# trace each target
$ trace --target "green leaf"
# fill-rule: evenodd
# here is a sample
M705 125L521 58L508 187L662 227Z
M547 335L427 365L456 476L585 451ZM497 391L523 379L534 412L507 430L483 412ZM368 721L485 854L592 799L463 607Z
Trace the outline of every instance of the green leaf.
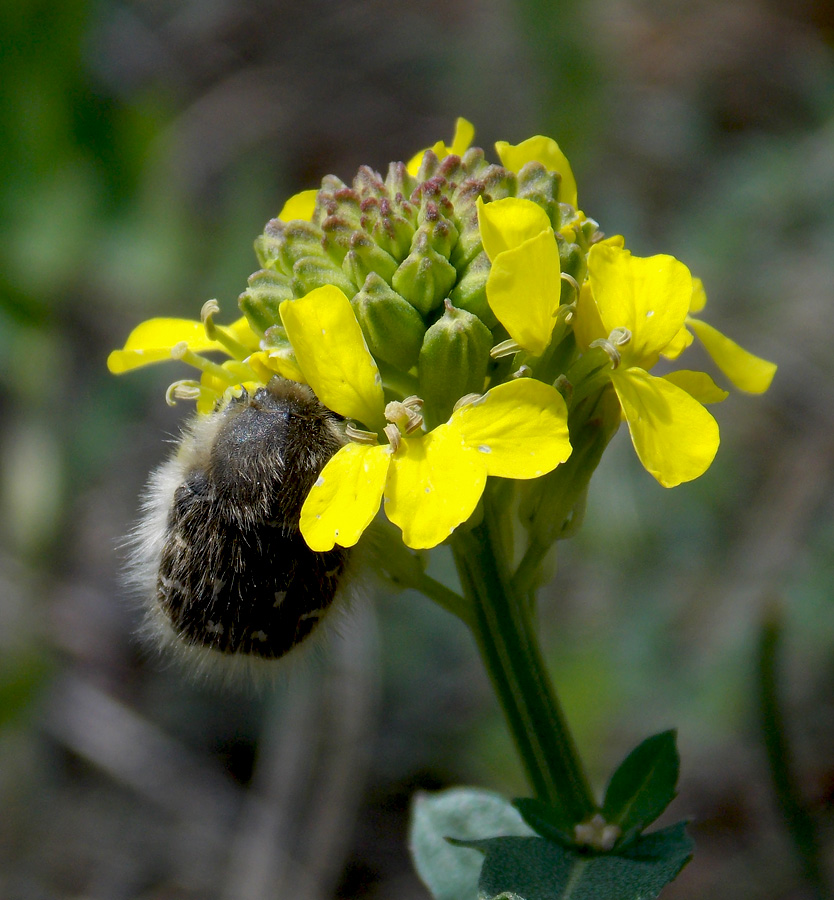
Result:
M685 822L639 838L626 849L617 853L597 854L583 853L540 838L508 837L466 842L466 846L481 850L485 855L478 888L478 900L489 900L510 895L521 900L654 900L666 884L673 880L692 856L693 844L685 832Z
M573 816L562 806L554 806L534 798L521 798L513 801L513 805L519 812L524 820L536 833L545 838L571 847L574 843L574 827L576 823Z
M518 813L506 799L495 793L477 789L457 788L434 794L418 793L414 798L409 837L409 846L417 872L436 900L478 900L478 879L484 856L475 850L451 844L446 837L469 839L500 835L529 836L531 832Z
M629 754L613 774L607 789L602 809L602 815L606 822L619 825L623 833L620 843L623 844L640 833L663 812L676 795L676 787L679 771L679 758L675 743L675 730L669 730L646 739Z

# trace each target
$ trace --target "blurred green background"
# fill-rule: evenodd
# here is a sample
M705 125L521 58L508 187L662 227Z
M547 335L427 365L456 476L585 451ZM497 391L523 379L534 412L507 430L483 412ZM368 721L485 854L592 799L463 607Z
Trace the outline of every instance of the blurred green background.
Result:
M715 411L723 432L718 460L699 482L665 492L638 466L624 432L616 438L593 485L581 536L560 547L559 573L541 599L542 628L552 669L596 785L641 737L677 724L683 760L682 792L669 817L690 817L699 852L664 898L810 898L772 791L759 721L755 653L766 610L781 616L780 685L802 798L820 823L821 853L831 876L834 781L834 362L834 5L828 0L589 0L585 4L542 0L307 0L137 0L0 3L0 889L2 898L381 898L426 898L408 862L405 834L412 792L468 782L517 796L524 783L487 682L463 627L419 596L368 590L313 654L289 667L268 691L226 691L187 678L136 640L137 615L120 583L120 541L131 527L145 475L164 457L186 411L165 406L164 389L178 374L164 366L115 379L106 372L105 357L140 319L159 314L195 316L204 300L216 296L229 317L255 263L251 242L288 196L332 172L347 181L360 163L379 168L451 134L457 114L474 121L480 146L542 133L555 137L573 163L583 209L641 254L673 252L705 280L710 321L781 368L765 397L733 396Z

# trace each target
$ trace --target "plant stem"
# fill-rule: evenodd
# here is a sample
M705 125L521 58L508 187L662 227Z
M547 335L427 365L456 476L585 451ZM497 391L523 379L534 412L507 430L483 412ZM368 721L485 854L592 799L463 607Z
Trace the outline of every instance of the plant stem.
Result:
M772 782L786 829L790 836L806 882L818 900L829 896L821 861L820 840L816 822L803 801L797 778L794 755L788 738L783 711L778 694L778 654L782 633L781 612L774 606L766 611L761 627L758 652L758 678L761 724Z
M482 522L466 532L455 533L451 543L464 592L473 602L475 615L472 630L483 660L497 694L529 779L538 799L565 808L577 823L589 818L596 810L595 801L544 664L529 613L529 606L513 589L507 560L502 549L497 519L487 490L484 496L484 516Z

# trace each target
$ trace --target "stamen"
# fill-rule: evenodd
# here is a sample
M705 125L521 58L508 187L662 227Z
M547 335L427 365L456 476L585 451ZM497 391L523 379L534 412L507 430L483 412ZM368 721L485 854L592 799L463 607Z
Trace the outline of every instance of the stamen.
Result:
M476 393L469 393L458 399L453 408L453 412L457 411L457 410L478 400L483 395Z
M530 377L532 374L532 369L525 364L523 364L513 373L511 377L516 379L521 378Z
M402 434L395 424L390 424L384 427L384 431L388 439L394 453L396 453L400 445Z
M214 321L214 316L221 310L216 299L210 299L204 303L201 309L201 320L203 324L208 338L219 343L234 357L242 360L249 356L251 351L231 335L226 328L217 325Z
M416 396L411 396L402 401L391 401L386 405L384 414L387 421L396 425L401 431L410 434L422 428L424 419L420 411L424 402Z
M588 348L594 348L598 347L604 350L609 357L612 369L616 369L620 365L621 357L619 352L611 341L607 339L600 338L590 343Z
M357 428L352 423L348 422L345 427L345 434L351 441L363 444L374 445L378 443L378 437L376 433L363 430Z
M493 359L497 359L513 355L521 350L521 348L515 340L508 339L492 347L490 351L490 357Z
M571 285L575 292L578 297L580 289L579 285L575 278L568 273L562 272L560 276L561 280L562 280Z
M622 327L618 327L613 329L609 335L608 339L614 346L625 346L632 340L632 334L629 329Z
M173 359L181 360L208 374L212 375L230 386L237 383L239 379L219 365L195 353L189 349L187 343L183 341L173 347L170 352Z
M216 398L216 394L203 386L199 382L192 380L180 380L171 384L166 391L165 398L168 405L174 407L179 400L190 401L197 401L204 395L209 394Z

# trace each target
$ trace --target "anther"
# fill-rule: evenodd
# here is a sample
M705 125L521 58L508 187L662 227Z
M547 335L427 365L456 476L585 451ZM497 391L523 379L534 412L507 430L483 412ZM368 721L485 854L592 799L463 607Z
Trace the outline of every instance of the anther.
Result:
M394 453L396 453L400 445L402 434L395 424L390 424L384 427L384 431L388 439Z
M598 347L604 350L609 357L612 369L618 368L621 360L620 353L611 341L607 339L601 338L590 343L588 348L594 348Z
M528 377L532 376L532 369L524 363L516 371L512 373L512 377L516 379Z
M453 408L453 412L476 401L483 395L475 393L469 393L459 398Z
M345 425L345 434L351 441L363 444L374 445L378 443L378 438L376 433L359 429L349 422Z
M562 272L560 276L561 280L566 282L572 287L578 297L580 289L579 285L575 278L568 273Z
M490 357L493 359L497 359L513 355L521 350L520 345L512 339L508 339L492 347L490 351Z
M174 407L179 400L192 401L198 400L204 392L211 393L198 382L193 380L181 380L171 384L166 391L165 398L168 405Z
M251 351L230 334L226 328L217 325L214 321L214 316L220 312L219 304L216 299L210 299L203 304L200 315L207 337L211 340L216 341L226 348L232 356L242 360L249 356Z
M613 329L609 335L608 339L614 346L625 346L632 340L632 334L629 329L622 327L618 327Z

